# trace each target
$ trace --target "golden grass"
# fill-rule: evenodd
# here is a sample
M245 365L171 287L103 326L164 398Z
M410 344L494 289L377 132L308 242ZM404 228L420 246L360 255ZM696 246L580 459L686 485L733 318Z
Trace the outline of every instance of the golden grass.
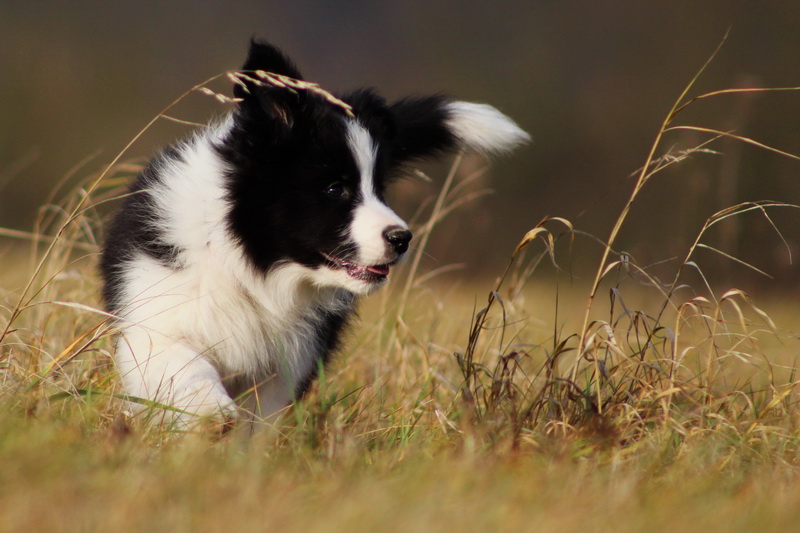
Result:
M798 482L798 306L792 302L756 303L736 288L720 291L705 283L686 288L687 271L703 273L692 257L710 227L720 220L754 209L765 214L777 203L747 203L710 216L668 282L661 282L613 244L639 191L664 168L707 149L722 133L709 130L710 139L687 151L659 154L677 113L692 103L726 93L719 91L687 100L690 84L667 115L623 210L591 270L551 268L563 255L558 251L587 242L568 220L549 217L523 236L503 274L483 287L454 285L422 268L428 234L477 193L456 182L458 161L426 217L418 222L416 254L387 291L364 302L363 321L351 335L347 347L307 396L285 415L276 434L265 432L247 440L235 431L224 436L202 428L185 435L154 427L124 414L124 396L110 362L112 327L100 304L96 264L100 219L97 207L118 197L137 166L115 162L83 187L43 207L38 228L29 236L3 229L0 234L30 240L32 252L4 251L0 295L0 531L228 531L232 529L334 531L530 530L535 531L745 531L795 528L800 512Z

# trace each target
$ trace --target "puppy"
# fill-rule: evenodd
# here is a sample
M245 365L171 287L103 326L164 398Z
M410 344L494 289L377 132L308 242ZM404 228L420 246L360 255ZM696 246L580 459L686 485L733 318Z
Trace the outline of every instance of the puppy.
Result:
M253 41L242 70L233 75L236 106L227 116L156 155L135 181L108 230L101 262L104 300L121 327L114 360L129 396L172 406L163 412L167 420L186 427L199 417L235 418L240 409L266 420L304 394L318 371L337 350L358 298L385 285L392 267L406 255L412 235L406 224L384 201L385 187L410 161L466 148L488 154L506 152L530 139L513 121L489 105L463 102L442 95L408 98L390 104L369 88L335 96L304 80L292 62L273 45Z

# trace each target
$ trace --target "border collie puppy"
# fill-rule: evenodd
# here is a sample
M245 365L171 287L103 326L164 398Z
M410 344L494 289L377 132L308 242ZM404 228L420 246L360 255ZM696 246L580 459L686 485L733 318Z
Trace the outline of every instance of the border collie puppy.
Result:
M108 231L101 261L105 300L121 329L114 359L128 395L174 407L163 415L184 427L199 417L212 416L232 421L240 406L258 419L270 418L306 392L318 369L335 352L359 296L370 294L386 282L392 266L403 258L412 236L405 223L383 201L386 184L410 161L464 148L488 154L505 152L527 141L529 136L510 119L489 105L463 102L440 95L405 99L389 104L372 90L361 90L336 97L305 81L290 60L270 44L253 41L242 71L232 74L236 108L225 117L157 155L137 178Z

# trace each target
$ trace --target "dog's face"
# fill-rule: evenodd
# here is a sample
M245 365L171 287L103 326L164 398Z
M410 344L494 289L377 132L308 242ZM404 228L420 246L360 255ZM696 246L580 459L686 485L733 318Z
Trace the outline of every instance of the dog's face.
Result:
M309 269L308 275L317 285L342 287L359 294L368 293L385 282L391 266L401 260L408 248L411 234L406 225L384 202L383 194L387 181L387 166L380 152L380 139L359 121L330 112L314 125L293 125L299 131L262 160L246 170L241 167L232 183L232 225L256 265L266 269L288 262L299 264Z
M233 92L239 100L231 133L216 147L229 167L228 185L230 210L228 221L232 234L240 241L253 265L264 272L287 263L302 265L311 281L320 286L342 287L357 294L367 294L385 282L391 266L400 261L408 249L411 234L404 222L384 203L384 190L397 171L410 160L466 145L481 148L476 136L493 132L483 124L476 125L477 111L480 105L453 101L441 96L402 100L390 106L370 89L336 97L294 80L303 79L293 64L272 46L254 42ZM495 121L513 125L513 135L527 135L492 107L484 106L496 114ZM488 150L509 147L511 140L500 146L482 146Z

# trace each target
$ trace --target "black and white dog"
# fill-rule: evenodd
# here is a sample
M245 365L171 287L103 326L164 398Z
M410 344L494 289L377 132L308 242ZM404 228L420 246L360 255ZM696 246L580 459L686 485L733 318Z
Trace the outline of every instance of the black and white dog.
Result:
M335 97L303 79L294 65L274 46L254 41L242 71L233 75L236 108L223 119L157 155L133 183L121 209L108 230L101 263L106 304L122 328L114 359L129 395L173 406L166 416L183 425L208 414L231 420L239 412L236 400L255 417L267 418L303 395L319 368L337 348L358 296L369 294L385 283L391 268L408 250L411 234L406 225L383 201L385 186L409 161L459 149L471 149L486 153L505 152L528 140L528 135L494 107L437 96L409 98L390 104L369 89Z

